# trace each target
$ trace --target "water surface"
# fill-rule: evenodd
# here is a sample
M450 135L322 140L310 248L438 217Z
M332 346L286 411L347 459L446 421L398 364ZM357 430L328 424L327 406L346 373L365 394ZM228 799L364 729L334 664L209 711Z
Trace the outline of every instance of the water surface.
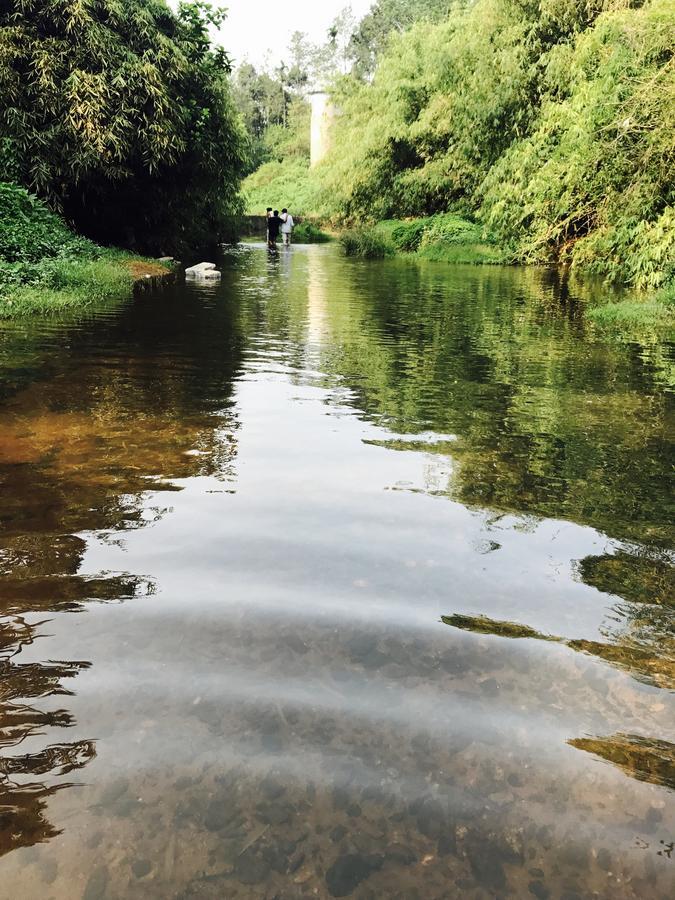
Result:
M675 673L668 383L673 358L662 344L609 344L595 339L584 324L582 300L558 272L345 260L334 247L298 247L272 258L258 246L225 251L221 285L183 285L77 322L6 324L0 328L0 892L1 898L290 898L342 896L431 900L456 897L669 898L675 889Z

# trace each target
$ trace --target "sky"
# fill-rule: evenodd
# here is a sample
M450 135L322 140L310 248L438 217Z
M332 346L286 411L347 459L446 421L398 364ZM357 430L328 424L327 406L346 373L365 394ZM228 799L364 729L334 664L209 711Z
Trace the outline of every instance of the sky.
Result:
M286 49L292 32L299 31L307 33L313 42L324 42L327 31L337 14L350 5L355 16L360 19L370 8L374 0L224 0L218 4L228 8L228 17L218 38L233 59L235 66L247 59L254 64L263 64L268 50L273 50L275 59Z

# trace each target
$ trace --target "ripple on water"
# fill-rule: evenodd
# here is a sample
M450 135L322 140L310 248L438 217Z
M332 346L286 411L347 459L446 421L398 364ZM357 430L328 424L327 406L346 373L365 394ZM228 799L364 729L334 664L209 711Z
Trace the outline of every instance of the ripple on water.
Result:
M343 260L332 247L297 248L275 257L250 246L225 254L220 285L178 287L81 322L2 328L0 431L0 897L166 898L339 897L439 900L452 897L626 898L671 897L675 862L672 534L666 520L667 414L663 391L669 349L599 344L584 335L582 319L555 301L563 275L507 269L480 270L393 261L369 264Z

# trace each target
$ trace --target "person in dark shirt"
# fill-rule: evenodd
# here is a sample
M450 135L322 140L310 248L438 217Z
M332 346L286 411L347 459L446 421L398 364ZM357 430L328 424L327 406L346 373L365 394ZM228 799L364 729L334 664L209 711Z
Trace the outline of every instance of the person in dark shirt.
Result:
M274 210L273 214L268 220L268 246L272 249L276 248L276 245L278 237L283 221L279 216L278 210Z

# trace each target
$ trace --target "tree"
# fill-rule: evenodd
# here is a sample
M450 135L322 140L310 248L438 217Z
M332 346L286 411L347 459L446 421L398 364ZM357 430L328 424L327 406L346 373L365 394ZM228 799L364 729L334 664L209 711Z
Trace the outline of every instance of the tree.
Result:
M355 73L362 77L372 75L379 57L386 48L391 33L405 31L418 21L427 20L433 22L440 21L447 16L451 8L462 4L452 0L377 0L369 12L352 32L349 45L349 51L354 64Z
M81 5L65 0L0 0L0 149L3 153L0 176L8 173L66 215L81 231L103 242L123 243L145 251L174 251L216 235L226 215L239 208L238 186L244 163L244 138L231 98L228 79L230 64L224 49L211 47L208 27L221 25L225 14L204 2L182 2L174 14L163 0L93 0Z

